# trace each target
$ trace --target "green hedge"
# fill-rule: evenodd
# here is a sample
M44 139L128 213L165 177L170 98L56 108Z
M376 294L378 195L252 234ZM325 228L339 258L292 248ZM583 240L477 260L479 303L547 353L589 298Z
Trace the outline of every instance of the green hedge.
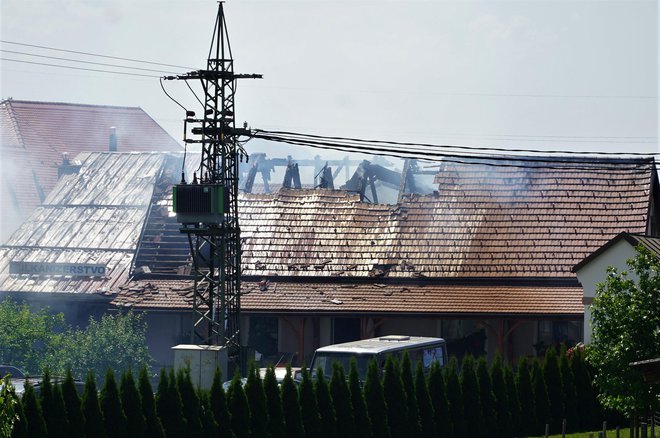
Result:
M314 380L305 370L300 388L293 383L290 372L280 388L275 381L274 371L270 368L263 382L256 368L251 368L245 389L236 374L228 391L223 391L221 374L217 370L211 391L194 389L188 371L162 371L155 398L146 369L141 369L137 383L131 372L124 372L118 385L112 371L108 371L99 399L94 375L89 373L82 398L73 390L70 374L61 386L48 382L37 397L29 385L19 407L13 436L123 436L146 437L205 436L240 437L268 434L275 437L330 436L436 436L489 436L510 437L542 434L548 421L555 430L565 417L570 431L583 431L601 423L607 416L596 401L590 375L582 354L567 355L564 349L559 353L551 349L545 361L521 359L515 371L497 356L489 368L484 358L464 357L460 369L454 357L445 369L434 366L428 376L406 356L400 363L394 357L387 360L385 374L381 377L374 362L370 366L364 388L358 383L355 363L347 376L344 369L335 365L332 378L328 383L319 372ZM578 411L577 417L571 412L575 406Z

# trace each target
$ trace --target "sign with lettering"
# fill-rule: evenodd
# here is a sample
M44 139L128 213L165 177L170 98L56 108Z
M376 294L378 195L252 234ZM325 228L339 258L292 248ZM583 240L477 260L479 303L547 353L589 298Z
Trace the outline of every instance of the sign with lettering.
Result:
M102 277L106 275L107 269L106 265L96 264L80 264L58 263L30 262L10 261L10 274L47 276L48 275L87 277Z

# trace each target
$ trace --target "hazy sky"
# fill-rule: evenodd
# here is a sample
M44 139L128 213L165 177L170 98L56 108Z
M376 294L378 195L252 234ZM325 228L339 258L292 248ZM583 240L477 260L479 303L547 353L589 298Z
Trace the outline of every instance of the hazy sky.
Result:
M225 7L236 67L238 73L262 73L265 79L240 82L237 97L237 121L247 120L252 127L320 134L514 148L627 151L658 151L658 3L654 1L534 1L264 1L228 0ZM2 40L203 68L218 7L212 0L86 0L1 0ZM164 96L156 79L61 69L2 61L2 98L132 106L141 106L176 138L181 138L183 111ZM39 62L72 63L11 54L8 50L64 57L76 56L2 43L1 57ZM184 84L170 82L167 89L187 106L198 105ZM266 144L272 155L283 155L280 145ZM123 63L119 61L77 57L98 62Z

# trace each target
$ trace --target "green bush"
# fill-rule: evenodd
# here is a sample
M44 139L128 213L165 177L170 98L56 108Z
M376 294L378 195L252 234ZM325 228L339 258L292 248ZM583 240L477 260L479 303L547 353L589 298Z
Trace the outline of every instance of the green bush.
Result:
M106 436L101 409L99 402L97 388L94 373L90 371L87 375L82 398L82 406L83 416L85 419L85 435L88 437L96 437L103 438Z
M379 375L378 366L375 360L371 360L368 366L367 375L364 390L364 394L368 413L372 428L372 434L374 438L385 438L390 437L390 430L388 422L388 413L382 384Z
M126 416L127 424L127 437L130 438L144 437L146 432L146 421L144 416L139 392L136 386L132 371L129 370L124 372L121 376L119 393L122 407Z
M353 411L356 430L356 435L360 437L369 438L371 437L371 422L368 415L367 408L363 392L359 378L359 374L357 366L357 362L354 357L350 362L349 377L349 387L351 399L351 403L353 407Z
M321 422L321 434L318 436L327 437L334 437L336 428L336 414L329 389L329 385L325 378L323 370L319 368L316 373L315 390L316 396Z
M401 379L406 398L408 411L407 423L409 428L409 436L412 438L418 437L421 433L421 429L418 404L415 389L410 354L406 351L404 354L401 364Z
M250 411L251 430L253 436L268 436L268 420L266 406L266 400L262 381L256 363L252 362L248 370L247 379L245 386L245 391Z
M248 438L250 435L250 411L244 389L241 382L241 376L239 370L237 369L231 381L231 383L227 393L227 403L231 418L231 428L237 438Z
M221 369L218 366L215 371L210 394L210 404L212 413L218 429L218 436L222 438L233 438L234 436L231 426L230 414L227 407L226 396L223 386Z
M485 426L483 417L479 392L479 388L476 376L474 364L474 358L468 354L463 359L461 367L461 374L460 379L463 398L463 402L465 425L467 436L474 437L481 437L485 435Z
M298 390L293 380L292 375L291 367L287 365L286 373L282 383L281 393L286 431L287 437L292 438L302 438L304 435L300 405L298 394Z
M537 426L534 391L532 386L529 363L526 357L523 357L519 360L516 377L516 382L518 397L520 408L520 416L521 420L520 427L520 431L521 435L526 436L534 435L537 431Z
M450 416L454 434L450 435L458 438L466 436L466 423L464 411L464 404L462 390L458 374L458 362L456 357L452 355L446 370L446 390ZM441 427L436 413L436 425L440 431ZM433 391L429 383L432 398L433 396Z
M156 413L156 405L153 393L153 390L149 376L147 367L143 366L140 370L138 381L138 385L140 396L142 413L145 419L145 438L164 438L164 432L162 424Z
M100 395L100 403L103 416L103 421L107 437L120 438L126 436L127 420L122 407L118 389L113 372L110 368L106 373L105 382Z
M407 402L400 373L400 367L397 359L391 356L386 359L383 380L383 389L387 408L388 422L392 436L397 437L405 436L411 431L407 424L408 416Z
M272 438L285 438L286 434L284 426L284 414L282 404L282 400L280 396L280 392L273 366L272 365L268 367L264 380L264 390L266 398L269 422L269 430Z
M436 427L434 417L433 407L429 393L428 387L424 373L422 362L418 360L416 370L414 388L418 407L420 430L420 436L423 438L430 438L436 436ZM443 380L439 367L435 367L438 369L437 373L440 379ZM445 397L443 383L443 397Z
M302 376L302 380L299 388L301 409L301 413L303 421L303 425L306 435L307 436L312 437L321 436L321 421L313 382L306 367L301 370Z

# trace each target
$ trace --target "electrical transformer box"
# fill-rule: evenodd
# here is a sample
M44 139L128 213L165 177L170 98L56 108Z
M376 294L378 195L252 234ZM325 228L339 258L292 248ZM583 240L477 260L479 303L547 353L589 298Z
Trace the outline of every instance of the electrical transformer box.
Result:
M217 184L178 184L173 187L173 210L177 217L178 223L195 223L218 224L222 223L225 212L226 198L225 186Z

